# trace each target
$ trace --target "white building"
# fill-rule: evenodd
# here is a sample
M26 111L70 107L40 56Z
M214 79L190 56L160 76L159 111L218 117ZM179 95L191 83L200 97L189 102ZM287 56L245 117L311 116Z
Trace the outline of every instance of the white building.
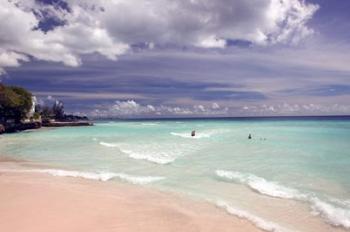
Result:
M29 119L33 117L35 112L35 107L37 103L37 98L34 96L32 96L32 104L31 108L27 114L27 119Z

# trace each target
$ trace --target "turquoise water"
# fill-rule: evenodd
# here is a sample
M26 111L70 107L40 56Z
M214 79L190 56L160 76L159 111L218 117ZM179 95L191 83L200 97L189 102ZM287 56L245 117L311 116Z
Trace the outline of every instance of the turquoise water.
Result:
M186 194L191 197L207 200L234 215L244 217L263 229L271 231L326 231L345 230L350 228L350 120L345 119L331 120L272 120L263 120L208 120L130 121L98 122L92 127L77 127L53 129L6 135L0 138L0 154L12 157L50 164L65 170L75 170L60 175L83 177L104 177L103 180L116 181L127 181L167 191L172 191ZM192 130L196 130L197 134L193 139L190 135ZM253 138L247 139L249 132ZM57 174L51 169L50 173Z

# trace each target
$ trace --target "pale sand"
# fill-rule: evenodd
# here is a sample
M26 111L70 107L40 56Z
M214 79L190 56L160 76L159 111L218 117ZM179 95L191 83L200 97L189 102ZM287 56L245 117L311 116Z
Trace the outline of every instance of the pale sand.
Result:
M260 231L249 222L229 215L222 210L208 203L192 201L181 197L138 186L109 182L102 182L86 180L78 178L60 177L55 177L43 174L0 172L0 232L105 232L109 231L128 232L181 232L204 231L224 232L228 231L247 232ZM13 167L9 162L1 162L0 168Z

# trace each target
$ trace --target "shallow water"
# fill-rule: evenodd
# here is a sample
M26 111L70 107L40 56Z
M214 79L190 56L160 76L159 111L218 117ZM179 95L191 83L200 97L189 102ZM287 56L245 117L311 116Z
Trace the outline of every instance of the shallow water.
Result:
M59 170L45 170L50 174L110 181L127 181L137 184L146 184L159 189L184 193L196 198L201 198L209 201L231 214L246 218L261 228L270 231L340 231L350 229L350 120L342 118L328 120L310 119L301 119L201 120L121 121L96 123L94 127L77 127L27 132L2 136L0 140L0 154L23 159L55 165L75 172L56 172ZM191 130L196 130L197 134L194 138L190 136ZM249 132L253 138L247 139Z

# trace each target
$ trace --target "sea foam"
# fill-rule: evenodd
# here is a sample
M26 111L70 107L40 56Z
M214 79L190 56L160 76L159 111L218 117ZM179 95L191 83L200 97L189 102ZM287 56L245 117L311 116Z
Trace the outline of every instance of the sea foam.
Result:
M226 129L212 129L214 130L209 130L197 131L195 136L192 136L190 131L182 132L170 132L171 135L176 136L183 138L193 139L210 138L215 135L222 134L230 131Z
M139 152L135 152L130 150L123 149L120 149L123 153L128 154L130 158L136 159L139 160L144 160L155 163L160 164L169 164L175 161L175 158L173 158L165 154L159 154L161 155L143 153Z
M292 188L286 187L275 182L267 181L266 179L250 174L221 170L217 170L216 175L227 180L231 180L249 186L253 190L261 194L270 196L278 198L299 200L300 201L309 203L311 207L313 214L321 216L328 223L334 226L342 226L346 228L350 228L350 208L346 206L348 202L346 201L344 202L340 200L332 198L332 201L342 205L344 207L338 207L326 202L319 199L312 194L303 193L297 190Z
M180 133L174 132L169 133L174 136L178 136L178 137L194 139L206 138L210 138L214 133L208 133L210 132L204 133L205 132L200 133L196 133L196 135L194 136L190 135L192 134L187 132Z
M167 164L171 163L175 161L175 157L173 157L167 154L160 152L158 153L154 152L138 151L134 151L130 149L125 148L122 144L108 143L102 141L99 144L106 147L113 148L118 148L121 152L126 154L131 158L138 160L143 160L158 164Z
M155 126L159 125L159 123L142 123L143 126Z
M249 221L259 228L266 231L277 232L287 232L288 230L273 222L268 221L261 218L255 215L243 210L235 208L231 206L227 203L223 201L219 201L216 203L217 207L221 208L225 210L230 214L240 218L245 219Z
M273 197L288 199L305 199L306 195L302 194L297 190L292 188L286 187L275 182L268 181L265 179L251 174L247 174L238 172L234 172L222 170L217 170L216 175L222 178L235 181L244 184L248 186L255 191L259 193Z
M35 169L23 170L9 169L4 170L0 170L2 172L6 172L29 173L40 173L49 174L53 176L64 177L74 177L87 179L101 181L108 181L113 179L118 178L124 181L134 184L138 184L142 185L147 184L165 179L165 177L155 176L135 176L123 173L105 172L87 172L75 171L55 169Z
M349 208L345 208L337 207L328 203L324 202L317 198L311 198L310 202L311 201L312 205L311 207L315 215L318 215L325 219L328 223L334 226L342 226L348 229L350 229L350 210Z
M171 135L177 136L183 138L190 139L194 139L209 138L211 137L211 134L206 133L208 134L203 133L199 134L199 133L195 135L197 136L192 136L191 133L186 132L184 133L170 132Z
M117 144L102 142L99 143L99 144L106 147L118 147L118 145Z

